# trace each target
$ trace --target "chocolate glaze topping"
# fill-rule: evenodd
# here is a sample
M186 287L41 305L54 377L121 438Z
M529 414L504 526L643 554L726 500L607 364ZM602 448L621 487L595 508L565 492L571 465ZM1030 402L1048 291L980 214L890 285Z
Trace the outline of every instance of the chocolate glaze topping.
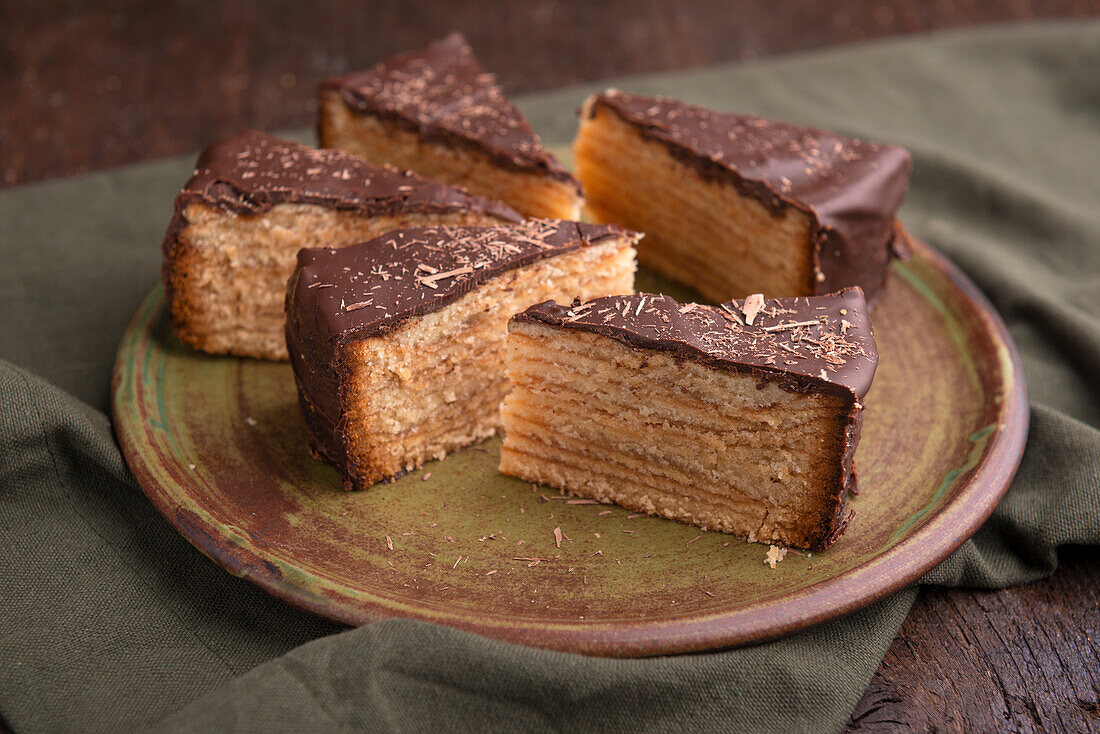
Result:
M543 259L623 237L636 242L641 236L614 226L529 218L521 224L488 228L413 228L395 231L364 243L338 249L317 248L300 250L297 266L289 281L286 301L288 350L297 381L301 406L311 429L317 453L349 475L339 420L342 410L340 390L342 347L349 342L386 334L412 318L441 309L495 276Z
M538 304L515 316L513 321L545 323L554 326L600 334L635 348L659 350L718 369L752 374L763 381L776 382L788 389L850 395L858 403L868 392L877 366L877 353L863 294L859 288L849 288L833 295L765 300L756 295L715 306L680 303L665 295L644 294L606 297L566 307L550 301Z
M761 387L771 382L791 391L829 393L848 400L832 496L836 498L811 545L813 550L826 547L841 534L850 516L846 508L847 493L855 490L854 454L862 426L862 402L869 389L877 367L877 352L864 296L857 286L832 295L766 300L758 295L713 306L682 304L667 296L650 294L605 297L565 306L549 301L535 305L513 317L512 322L533 323L603 335L634 349L657 350L716 369L752 375Z
M176 199L177 218L193 202L201 202L241 214L260 214L281 203L306 203L373 214L415 211L446 211L461 210L485 213L518 223L523 217L506 205L396 168L375 166L353 155L334 150L317 149L252 130L245 130L206 148L200 155L193 175Z
M426 138L478 148L500 163L521 170L534 170L580 186L557 159L544 149L538 137L520 112L504 95L493 74L486 72L461 34L455 33L430 44L423 50L395 56L367 70L323 81L320 88L336 90L347 105L356 111L386 118Z
M706 178L730 183L745 195L753 196L777 214L792 206L811 215L815 265L808 291L820 295L858 284L873 302L885 283L895 232L895 215L905 195L912 166L910 153L900 147L852 139L830 132L788 124L753 116L721 113L662 97L647 97L609 90L596 97L589 114L603 106L628 122L638 127L644 136L664 144L675 157L697 168Z

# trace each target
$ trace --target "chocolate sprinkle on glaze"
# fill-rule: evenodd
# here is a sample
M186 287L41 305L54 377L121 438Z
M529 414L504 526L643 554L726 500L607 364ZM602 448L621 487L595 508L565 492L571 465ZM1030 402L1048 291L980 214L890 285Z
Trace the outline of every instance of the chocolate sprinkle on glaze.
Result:
M340 417L343 411L340 392L342 348L350 342L385 335L417 316L437 311L494 277L535 262L616 238L639 239L641 235L614 226L531 218L518 225L495 227L444 227L399 229L367 242L338 249L316 248L299 250L297 267L289 280L286 303L288 351L297 382L301 406L314 439L314 451L349 476Z
M597 96L589 112L603 106L639 129L642 135L665 145L673 156L694 167L707 179L730 183L743 194L754 197L776 214L792 206L810 215L814 251L811 293L825 294L858 284L872 303L884 286L895 237L895 216L907 190L912 164L910 153L901 147L846 138L836 133L768 120L756 116L721 113L662 97L647 97L609 90Z
M479 149L500 163L522 171L536 171L579 186L579 182L547 151L522 114L504 95L493 74L485 72L462 34L455 33L430 44L423 50L395 56L367 70L323 81L320 88L336 90L351 109L385 118L426 138Z
M847 494L856 491L854 455L862 427L862 402L870 388L877 366L877 351L862 290L858 287L823 296L763 300L756 296L712 306L689 303L684 306L668 296L651 294L606 297L564 306L548 300L512 317L514 322L536 323L602 335L634 349L666 351L675 357L717 369L752 375L761 387L771 382L789 391L827 393L847 400L844 434L838 448L838 470L831 493L836 502L820 525L811 550L820 550L831 544L843 531L851 517L847 509Z
M669 352L679 358L704 364L713 368L752 374L762 381L775 382L788 390L824 392L852 397L856 402L862 401L870 387L877 365L877 352L863 293L859 288L849 288L832 295L766 300L759 307L754 296L714 306L680 303L665 295L645 294L606 297L566 306L550 301L532 306L512 319L521 322L541 322L552 326L600 334L634 348ZM753 314L751 326L746 317Z
M176 198L176 216L181 218L189 203L200 202L244 215L260 214L281 203L302 203L362 212L369 215L403 212L441 212L458 210L485 213L509 221L519 222L523 217L506 205L396 168L375 166L356 156L340 151L313 148L253 130L246 130L208 147L199 156L194 174Z

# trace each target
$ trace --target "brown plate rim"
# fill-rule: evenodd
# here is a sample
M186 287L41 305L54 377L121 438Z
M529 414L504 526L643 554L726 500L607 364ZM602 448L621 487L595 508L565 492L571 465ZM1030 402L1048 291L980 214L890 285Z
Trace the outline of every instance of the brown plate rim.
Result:
M961 488L910 535L868 562L813 585L751 607L685 619L617 621L614 626L555 622L542 625L525 618L522 626L507 618L474 620L458 613L409 609L409 615L510 642L543 648L602 656L635 657L722 649L779 638L860 609L913 583L957 549L988 519L1008 488L1020 464L1026 443L1029 415L1026 383L1018 351L1002 319L982 292L952 261L929 245L911 237L914 254L923 257L961 292L994 344L1004 349L1009 369L1001 370L1001 401L996 412L997 427L977 464L960 477ZM237 545L227 547L217 542L222 526L205 525L159 485L132 435L143 427L124 421L119 387L125 370L121 350L112 374L112 410L114 427L124 456L142 490L161 514L194 546L232 574L244 578L291 605L317 615L355 626L396 616L393 609L367 600L336 600L315 594L285 578L274 564L248 548ZM125 333L133 331L141 314L140 308Z

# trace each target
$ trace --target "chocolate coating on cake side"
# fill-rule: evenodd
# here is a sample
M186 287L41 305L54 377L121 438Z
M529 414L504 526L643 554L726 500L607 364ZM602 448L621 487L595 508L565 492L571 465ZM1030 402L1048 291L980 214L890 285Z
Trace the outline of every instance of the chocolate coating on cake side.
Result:
M281 203L304 203L374 215L401 212L429 212L468 211L492 215L506 221L520 222L523 217L506 205L396 168L375 166L356 156L340 151L314 148L253 130L244 130L203 150L198 159L194 174L177 196L176 212L179 217L191 203L200 202L240 214L253 215L262 213Z
M605 297L566 306L547 300L513 317L513 322L536 323L605 336L634 349L657 350L716 369L750 375L762 386L772 383L791 391L837 395L846 401L845 412L838 417L844 430L837 447L837 469L829 492L833 503L819 525L811 551L826 548L842 533L851 516L847 509L847 495L856 488L854 456L862 428L862 402L870 388L877 366L877 351L863 292L856 286L831 295L765 300L758 295L714 306L682 304L667 296L650 294Z
M520 111L505 97L493 74L485 72L462 34L455 33L430 44L422 50L395 56L367 70L325 80L320 88L335 90L352 110L385 118L428 139L480 149L498 162L518 170L537 171L580 187L575 178L543 146Z
M720 113L667 98L642 96L609 90L595 97L589 113L605 107L639 129L642 135L665 145L673 156L696 169L708 179L732 184L740 193L753 197L777 214L792 206L810 215L813 244L813 282L808 284L811 293L825 294L858 284L872 302L884 286L895 234L895 216L907 190L912 164L910 153L901 147L852 139L836 133L768 120L755 116Z
M399 229L367 242L338 249L316 248L299 250L297 265L289 281L286 302L288 351L299 389L300 402L314 438L317 452L348 475L341 431L340 364L343 348L349 342L384 335L416 317L439 310L492 278L537 261L618 238L640 239L640 235L615 226L530 218L521 224L496 227L448 227Z

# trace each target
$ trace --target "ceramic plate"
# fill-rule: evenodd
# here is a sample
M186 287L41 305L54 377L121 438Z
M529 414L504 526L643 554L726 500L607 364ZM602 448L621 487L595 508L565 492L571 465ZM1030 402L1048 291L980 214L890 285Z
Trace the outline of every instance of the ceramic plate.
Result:
M204 355L184 347L171 336L160 287L141 306L121 343L112 384L116 431L130 467L152 502L185 537L220 565L302 609L353 625L394 616L414 617L528 645L599 655L638 656L714 649L773 638L849 612L911 582L958 547L989 516L1017 468L1027 435L1027 404L1020 362L1004 326L987 301L954 265L926 245L915 243L913 258L893 266L885 296L872 315L881 361L866 406L864 433L856 457L862 490L850 503L856 514L846 533L827 552L787 556L773 569L763 561L769 548L668 520L634 515L620 508L574 500L497 472L499 440L491 440L424 467L399 481L352 494L342 490L336 471L311 459L289 365ZM637 288L689 297L683 290L641 272Z

